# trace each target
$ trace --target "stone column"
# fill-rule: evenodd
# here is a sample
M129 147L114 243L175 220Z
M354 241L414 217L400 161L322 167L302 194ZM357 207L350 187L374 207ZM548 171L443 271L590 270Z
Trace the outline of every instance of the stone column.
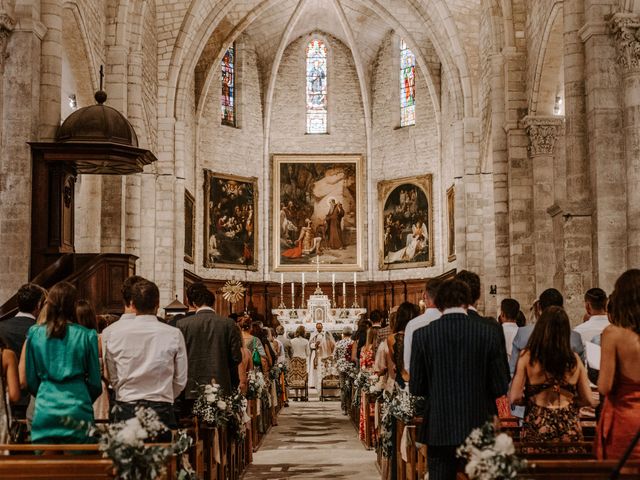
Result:
M61 56L62 46L62 3L58 0L41 0L41 19L47 29L41 47L40 105L39 140L43 141L54 140L61 118L61 80L62 60Z
M624 142L626 163L627 205L627 268L640 268L640 16L636 14L624 13L617 13L611 18L610 29L614 36L617 50L617 61L622 73L622 83Z
M540 116L526 116L523 121L529 140L528 152L532 162L533 172L533 242L535 258L535 292L537 297L543 291L553 285L555 259L553 239L553 227L551 218L546 211L554 202L553 176L554 166L554 148L563 124L563 119L558 117Z

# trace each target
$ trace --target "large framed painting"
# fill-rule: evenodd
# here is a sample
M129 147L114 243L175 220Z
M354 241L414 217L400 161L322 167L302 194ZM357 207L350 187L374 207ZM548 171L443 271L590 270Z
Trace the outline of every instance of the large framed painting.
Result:
M447 203L447 216L448 238L448 261L450 262L456 260L455 239L455 188L453 185L446 191Z
M316 271L318 261L320 271L351 271L363 269L362 251L363 239L363 161L360 155L273 155L273 220L272 224L274 269L278 271Z
M432 266L434 257L433 244L432 175L419 176L379 182L378 186L379 198L379 252L379 265L381 270L401 269Z
M184 260L190 264L194 264L195 242L195 199L189 191L185 189L185 221L184 228L185 226L184 239Z
M257 264L258 232L256 227L258 215L258 196L257 179L253 177L249 178L232 175L217 173L205 170L205 183L204 187L205 211L204 227L205 239L204 266L210 268L219 268L257 270Z

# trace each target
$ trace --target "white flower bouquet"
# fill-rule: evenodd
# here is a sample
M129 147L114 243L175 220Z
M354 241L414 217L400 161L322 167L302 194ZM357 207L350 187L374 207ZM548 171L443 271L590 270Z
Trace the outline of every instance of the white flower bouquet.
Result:
M258 370L254 369L248 372L248 382L247 393L246 398L252 400L257 399L261 399L267 388L267 384L265 379L263 373Z
M220 385L213 383L198 386L198 390L199 394L194 403L193 410L193 414L200 420L214 427L219 427L225 425L229 420L231 415L228 398L223 394Z
M357 369L354 363L344 358L339 358L336 362L336 367L339 373L344 374L351 378L355 378L357 373Z
M468 460L464 472L473 480L515 479L520 471L526 466L526 461L516 457L512 438L505 433L497 434L495 426L491 421L481 427L473 430L462 445L457 450L458 457Z
M239 440L243 440L245 437L247 428L247 424L251 419L247 414L248 401L238 388L235 393L228 398L228 402L230 417L230 424L236 436Z

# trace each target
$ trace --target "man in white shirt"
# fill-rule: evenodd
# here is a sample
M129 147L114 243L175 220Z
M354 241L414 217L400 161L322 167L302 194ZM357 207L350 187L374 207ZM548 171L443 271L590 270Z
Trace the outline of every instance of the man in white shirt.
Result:
M426 305L426 309L423 314L409 321L405 330L404 343L404 363L405 369L409 372L411 360L411 355L413 335L418 329L426 326L433 321L441 318L441 313L436 307L434 301L439 288L443 281L437 278L427 280L425 286L425 290L423 294L423 299Z
M588 320L574 328L574 331L580 334L584 346L588 342L592 341L594 337L601 334L602 332L610 323L606 312L607 298L605 291L599 288L592 288L587 291L584 296L586 313L590 316Z
M129 308L121 318L102 332L103 355L107 374L114 389L116 398L116 408L112 410L112 421L123 421L135 416L136 407L146 407L155 410L162 422L169 428L177 428L173 404L174 400L185 387L187 380L187 357L184 339L180 330L159 321L156 316L159 306L159 291L157 285L139 277L123 286L123 296L125 303L129 302ZM168 441L171 437L171 432L167 432L156 439L158 441Z
M516 322L518 314L520 310L520 304L515 299L507 298L502 300L499 317L499 321L502 326L504 335L507 357L510 361L513 345L513 341L518 331L518 326Z

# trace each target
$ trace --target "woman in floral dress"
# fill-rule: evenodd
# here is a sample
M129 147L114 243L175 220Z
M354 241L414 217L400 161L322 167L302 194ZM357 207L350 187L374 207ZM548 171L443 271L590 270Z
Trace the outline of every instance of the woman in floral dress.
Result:
M374 328L368 328L366 336L366 341L365 346L361 349L360 358L360 370L372 373L375 359L375 352L374 350L377 333ZM365 423L369 414L365 411L364 392L361 393L359 428L359 436L361 440L365 441ZM374 412L374 404L369 405L372 415Z

